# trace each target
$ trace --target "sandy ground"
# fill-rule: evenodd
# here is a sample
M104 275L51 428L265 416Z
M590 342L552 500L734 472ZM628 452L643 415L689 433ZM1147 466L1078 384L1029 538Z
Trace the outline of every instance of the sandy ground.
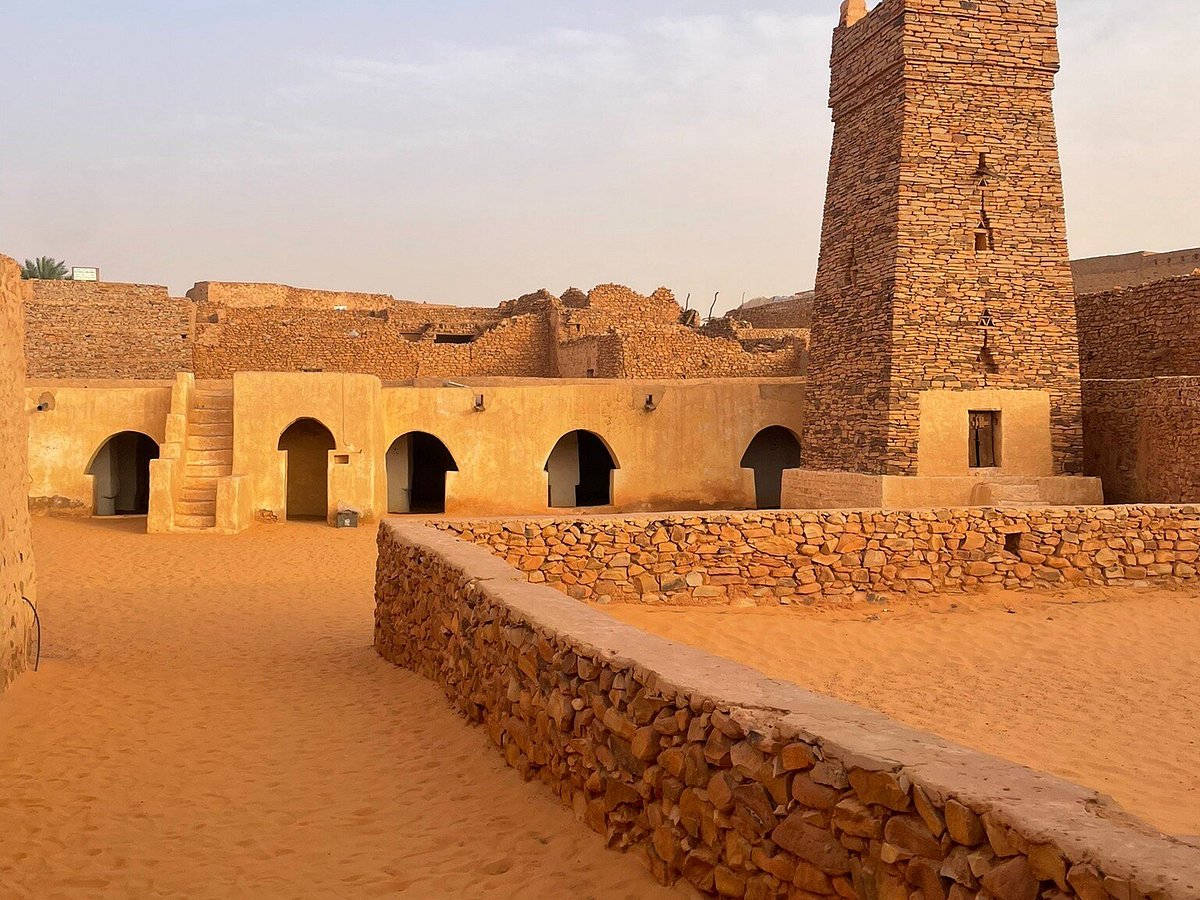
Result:
M600 607L619 618L657 634L744 662L773 677L795 681L811 689L877 709L897 719L971 747L1060 776L1114 796L1126 809L1168 833L1200 835L1200 595L1127 590L1040 596L998 594L988 597L944 597L915 608L909 603L849 610L780 608L771 609Z
M239 537L146 536L143 522L40 520L34 526L45 634L42 671L22 678L0 701L0 897L187 896L193 897L406 896L634 897L677 896L654 885L638 860L609 851L539 784L527 785L503 763L484 737L453 713L436 686L380 660L371 649L374 530L348 531L292 524Z

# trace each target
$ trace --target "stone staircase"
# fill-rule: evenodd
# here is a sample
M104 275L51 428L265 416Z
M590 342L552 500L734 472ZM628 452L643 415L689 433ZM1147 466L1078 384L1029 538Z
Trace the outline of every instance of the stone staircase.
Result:
M203 531L216 528L217 480L232 474L233 456L233 389L230 383L196 383L189 412L186 444L183 455L184 479L175 502L174 519L175 529L182 531Z

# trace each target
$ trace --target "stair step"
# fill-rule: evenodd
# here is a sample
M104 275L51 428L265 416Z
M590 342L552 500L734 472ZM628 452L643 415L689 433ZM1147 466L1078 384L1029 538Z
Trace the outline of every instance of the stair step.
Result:
M233 459L233 448L189 448L186 457L186 464L211 466L216 465L232 465Z
M176 515L193 516L216 516L216 498L211 498L203 500L191 500L180 498L175 502L175 509Z
M232 446L233 435L233 427L231 422L201 423L193 421L189 423L189 437L219 438L228 440Z
M185 479L203 479L216 481L214 480L231 474L231 465L213 464L196 464L188 463L185 468Z
M176 526L181 528L194 529L214 528L216 524L215 515L176 515L174 521Z
M232 454L233 446L232 435L208 435L188 434L187 447L189 451L226 451Z
M232 426L232 410L218 410L206 408L197 408L192 410L190 421L201 425L223 425Z
M215 492L207 491L191 493L182 490L176 502L177 508L185 504L189 506L199 504L206 504L212 506L215 510L216 496Z

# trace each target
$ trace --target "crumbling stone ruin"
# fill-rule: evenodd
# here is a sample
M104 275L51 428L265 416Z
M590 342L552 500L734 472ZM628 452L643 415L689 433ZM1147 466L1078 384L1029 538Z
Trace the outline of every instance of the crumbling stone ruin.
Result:
M283 285L200 282L183 298L172 298L162 286L36 281L28 310L27 351L31 378L171 379L179 372L192 372L200 379L230 379L238 371L314 371L371 374L389 382L427 377L620 378L726 378L799 375L804 369L808 339L807 325L758 327L751 322L730 321L712 329L686 323L684 312L665 288L645 297L618 285L601 285L588 294L572 289L559 298L543 290L487 309L398 301L390 296L296 289Z

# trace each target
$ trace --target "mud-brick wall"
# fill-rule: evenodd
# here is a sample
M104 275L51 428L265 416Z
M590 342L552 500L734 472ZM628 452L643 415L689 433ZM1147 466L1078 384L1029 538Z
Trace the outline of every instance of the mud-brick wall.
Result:
M1068 585L1118 585L1139 582L1195 582L1200 554L1200 508L1146 506L914 511L822 511L723 514L717 513L515 521L441 521L435 526L487 548L536 583L547 583L578 599L625 602L691 604L748 603L770 605L864 597L870 592L900 596L1001 586L1011 588Z
M12 260L0 255L0 692L27 666L29 658L32 614L23 597L34 599L34 576L29 513L26 450L28 443L24 385L25 371L23 348L23 296L26 285L21 282L19 266Z
M543 586L527 584L508 566L476 547L410 523L381 526L376 588L376 647L383 657L440 683L451 703L484 731L512 768L549 788L612 848L638 852L660 882L688 881L704 894L767 900L784 897L955 900L1115 900L1192 900L1200 894L1200 850L1135 823L1110 801L1090 791L903 727L879 714L763 677L750 669L636 630Z
M1103 480L1106 503L1200 503L1200 468L1196 458L1200 443L1200 377L1163 377L1119 380L1085 379L1083 384L1086 472Z

